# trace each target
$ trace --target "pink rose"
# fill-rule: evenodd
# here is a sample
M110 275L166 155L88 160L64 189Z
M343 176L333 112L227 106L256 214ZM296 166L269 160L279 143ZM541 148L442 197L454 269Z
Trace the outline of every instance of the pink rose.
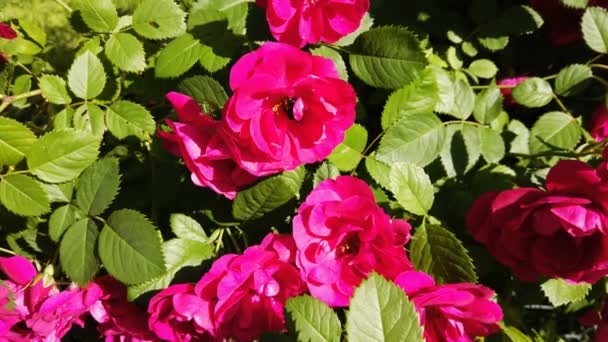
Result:
M502 263L510 267L519 278L526 281L535 281L539 275L549 277L559 277L575 282L585 282L594 283L599 279L608 274L608 183L603 182L595 170L583 162L572 160L564 160L555 165L550 171L546 180L546 191L533 188L522 188L484 194L475 201L467 215L467 224L469 231L476 240L486 245L489 251Z
M25 304L25 291L28 284L37 274L36 270L29 260L21 256L15 256L11 257L0 257L0 271L6 275L7 279L0 281L0 336L5 336L11 330L13 326L26 318L28 314L28 310Z
M408 271L396 276L395 283L403 289L413 303L420 317L421 324L424 328L424 337L427 342L474 342L474 337L487 336L500 330L497 323L503 319L502 307L490 299L496 294L490 289L483 286L467 283L436 285L434 280L428 275L422 272Z
M558 46L566 45L574 42L580 39L581 35L580 25L581 17L584 11L577 9L567 7L562 4L561 0L530 0L531 6L539 12L551 30L550 39L553 45ZM590 0L588 6L600 6L606 8L608 7L608 0Z
M198 317L197 323L217 339L230 338L246 341L255 339L265 332L281 331L285 330L284 323L283 306L287 299L304 293L305 287L296 268L292 265L280 259L279 255L273 251L264 249L260 246L251 246L245 250L244 255L227 254L216 260L210 269L195 286L195 293L201 298L203 303L200 307L203 311Z
M605 104L600 104L591 116L589 132L595 140L599 142L603 140L608 137L608 109Z
M221 122L215 121L210 117L203 114L198 104L188 96L174 92L170 92L167 97L177 111L180 122L166 121L173 131L170 133L159 131L159 135L165 139L165 147L174 154L183 158L188 169L192 172L191 179L197 186L208 187L230 199L234 199L238 190L244 186L256 181L256 177L243 170L232 160L228 150L222 138L218 133Z
M286 44L274 43L266 43L261 48L244 56L233 66L230 76L230 87L235 92L224 108L224 119L226 123L226 141L236 162L244 169L255 175L262 176L293 169L302 164L320 161L327 157L344 138L344 131L354 124L355 114L356 95L351 85L340 79L332 61L326 58L314 56Z
M293 221L293 234L298 249L296 259L296 263L312 295L332 306L347 306L355 288L374 270L389 279L404 271L413 269L403 245L410 240L410 225L404 220L392 220L377 204L369 186L363 181L351 176L341 176L334 180L325 180L316 187L299 207L298 214Z
M152 298L149 304L148 311L150 315L148 322L149 328L160 338L167 341L184 342L193 342L210 340L209 334L201 327L196 322L206 318L198 317L205 312L200 309L205 305L199 296L194 295L194 286L191 284L179 284L170 286L157 294Z
M501 86L500 91L503 96L505 100L505 104L509 105L513 105L517 103L512 97L512 92L514 87L515 87L529 78L526 76L518 76L520 77L515 77L502 79L498 82L498 86Z
M360 25L365 14L370 8L370 0L257 0L257 5L266 8L266 16L272 35L280 42L287 43L301 48L308 43L314 44L320 42L333 43L350 33L354 32Z
M17 32L13 30L10 26L4 23L0 23L0 38L6 39L9 40L15 39L17 36ZM0 53L0 64L3 64L9 62L4 54Z
M148 316L146 312L133 303L127 301L127 290L125 286L110 276L102 276L89 283L86 290L88 297L97 299L89 309L91 316L99 323L97 328L101 335L105 337L105 342L150 342L159 340L149 331L147 324Z

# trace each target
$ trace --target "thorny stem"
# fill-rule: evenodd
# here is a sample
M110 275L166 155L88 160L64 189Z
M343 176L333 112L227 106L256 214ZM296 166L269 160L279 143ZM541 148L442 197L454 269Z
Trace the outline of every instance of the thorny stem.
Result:
M4 95L2 98L2 102L0 105L0 113L1 113L12 103L21 99L29 98L30 97L37 96L41 94L41 90L40 89L32 91L16 95L8 96L10 95Z

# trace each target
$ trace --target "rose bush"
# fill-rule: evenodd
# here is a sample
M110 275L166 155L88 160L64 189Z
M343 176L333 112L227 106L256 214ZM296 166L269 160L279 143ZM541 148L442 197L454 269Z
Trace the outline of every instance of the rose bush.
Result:
M101 0L97 1L7 0L0 3L0 341L262 341L289 340L366 341L602 341L606 336L608 168L606 92L608 87L608 12L604 1L422 1L376 0Z

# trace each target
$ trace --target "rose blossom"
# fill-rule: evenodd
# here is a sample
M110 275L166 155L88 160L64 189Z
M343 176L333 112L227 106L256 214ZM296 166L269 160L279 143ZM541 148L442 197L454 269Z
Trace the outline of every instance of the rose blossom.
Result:
M230 86L234 93L224 108L224 119L226 123L226 141L236 162L244 169L255 175L262 176L293 169L302 164L320 161L327 157L344 138L344 131L354 124L355 114L356 95L351 85L340 79L332 61L328 59L312 55L285 44L275 43L266 43L256 51L246 54L233 67L230 74Z
M604 104L600 104L591 116L589 132L596 141L601 141L608 137L608 107Z
M148 322L149 328L160 338L167 341L186 342L205 341L210 340L209 334L195 322L206 318L198 317L204 312L200 309L205 305L199 297L194 294L194 286L191 284L178 284L170 286L157 294L152 298L149 304L148 311L150 315Z
M432 277L425 273L413 271L408 271L396 276L395 283L403 289L415 307L420 317L421 324L424 328L425 342L472 342L474 337L485 336L498 332L500 328L497 323L502 320L503 315L501 307L490 299L496 294L490 289L483 286L467 283L436 285Z
M88 296L96 299L89 309L91 316L99 323L97 329L101 335L105 337L105 342L149 342L158 340L150 332L147 326L147 316L146 312L133 303L127 302L127 288L116 280L110 276L102 276L89 283L86 290Z
M9 40L15 39L17 36L17 32L12 29L9 25L0 22L0 38L6 39ZM4 64L8 61L5 55L1 53L0 54L0 64Z
M304 293L305 287L299 276L297 269L283 258L293 253L284 253L282 257L273 250L270 243L268 250L261 246L252 246L246 249L242 255L226 254L215 261L210 269L196 285L194 291L202 300L200 307L202 312L194 317L195 322L218 339L227 338L233 338L246 341L256 339L264 332L281 331L285 329L284 324L283 306L287 299Z
M559 277L575 282L585 282L594 283L608 273L608 239L607 230L608 216L608 183L603 182L594 169L583 162L572 160L564 160L555 165L550 171L546 180L546 191L533 188L521 188L497 192L485 193L474 202L467 215L467 225L470 232L476 240L486 245L489 251L502 263L510 267L519 278L526 281L535 281L539 275L549 277Z
M359 27L364 16L370 6L370 0L258 0L257 5L266 9L266 17L272 34L278 41L300 47L310 43L326 42L332 43L353 32Z
M319 184L299 207L298 214L293 221L293 235L298 249L296 258L296 262L313 296L332 306L347 306L355 287L374 270L390 280L401 272L413 269L403 246L410 238L410 226L405 220L392 220L377 204L369 186L363 181L351 176L340 176L334 180L328 179Z
M176 92L167 93L167 98L173 105L181 122L174 122L167 119L167 123L172 129L171 133L159 131L159 135L165 139L165 147L174 154L183 158L188 169L192 172L191 179L197 186L208 187L230 199L234 199L238 190L242 187L253 182L256 178L242 169L232 160L228 150L222 138L218 133L221 122L215 121L210 117L203 114L200 107L194 100L187 96Z
M529 78L526 76L517 76L519 77L506 78L502 79L498 82L498 86L503 86L500 91L504 98L507 105L513 105L517 103L513 98L512 95L513 88Z

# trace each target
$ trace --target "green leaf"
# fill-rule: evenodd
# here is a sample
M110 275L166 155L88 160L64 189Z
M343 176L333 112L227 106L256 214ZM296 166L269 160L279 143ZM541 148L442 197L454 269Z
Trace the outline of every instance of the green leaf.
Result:
M120 69L129 72L140 72L144 70L146 66L145 57L145 53L143 45L136 37L128 33L114 33L106 43L105 48L105 53L109 60Z
M33 40L41 46L44 47L46 44L47 39L47 35L45 31L39 26L34 22L25 18L19 18L19 25L22 30Z
M479 130L481 141L481 153L485 160L489 163L498 163L504 157L505 153L505 146L504 141L501 135L496 131L490 128L486 127L480 127Z
M207 235L202 227L197 221L190 217L183 214L172 214L170 218L170 224L173 232L177 237L201 242L207 242L209 239Z
M35 135L26 127L16 120L5 117L0 117L0 165L14 165L20 162L28 152L37 139Z
M315 172L313 176L313 187L316 187L318 184L327 179L334 179L340 176L340 172L338 168L329 161L324 161L318 168Z
M593 75L590 66L579 64L572 64L560 70L555 81L555 91L558 95L567 96L575 95L581 91L587 85L587 81L591 79Z
M417 215L426 215L432 206L434 199L434 189L429 177L422 168L412 164L406 163L396 163L391 166L389 178L390 184L390 189L401 206L406 210Z
M438 284L465 282L477 283L477 278L473 263L461 241L451 232L443 227L432 225L424 225L417 228L410 244L410 258L416 269L431 274Z
M105 118L108 129L113 135L119 139L123 139L132 135L137 137L141 140L149 140L150 135L154 134L156 128L154 120L149 111L144 107L138 104L128 101L122 100L113 103L110 107L107 108Z
M415 35L404 28L391 26L387 27L374 28L360 35L355 42L352 48L352 52L349 57L351 67L354 73L362 80L369 85L377 88L394 89L404 86L415 80L428 63Z
M98 57L88 51L87 51L76 58L71 67L68 73L68 86L77 97L84 99L91 99L96 97L101 94L105 86L106 80L106 75L102 64Z
M221 111L225 103L229 98L221 84L214 79L208 76L197 75L183 80L178 85L178 90L182 93L190 96L197 102L202 105L204 113L208 113L216 111Z
M17 77L14 82L12 91L13 95L17 95L29 92L31 89L32 82L32 78L29 74L24 74ZM30 105L26 98L11 102L11 106L18 108L25 108Z
M499 89L494 84L483 90L476 96L475 105L473 113L474 118L480 123L484 124L488 124L498 117L503 108L503 97Z
M549 83L541 78L537 77L531 77L516 86L512 92L513 99L518 103L527 107L535 108L544 106L550 103L553 98L553 91Z
M297 196L305 175L305 170L302 166L295 170L283 173L263 180L251 187L238 193L232 207L232 212L234 217L239 220L244 221L252 220L263 217L266 213L270 212L286 203L291 199Z
M362 158L362 154L367 144L368 134L366 128L358 124L355 124L345 132L344 141L336 147L328 158L328 160L336 166L340 171L350 171L356 168Z
M200 42L191 35L187 33L175 39L162 49L156 61L155 70L155 76L161 78L172 78L177 77L188 71L199 59L201 57L202 49Z
M510 142L509 152L514 153L529 154L530 152L529 148L530 138L530 130L521 121L517 120L511 120L507 128L507 131L513 134L514 138Z
M367 280L363 281L359 287L355 290L350 302L350 307L346 314L346 329L348 341L355 342L387 341L420 342L424 341L419 319L414 306L408 299L404 291L393 283L386 280L373 272Z
M377 183L386 189L390 189L390 178L391 164L380 161L376 158L376 152L374 152L369 155L365 159L366 168L368 172Z
M489 79L494 77L498 71L498 69L495 64L491 60L485 59L479 59L472 62L469 66L468 71L474 75L481 78Z
M105 158L97 161L87 168L80 177L76 190L76 198L74 204L90 216L96 216L101 214L110 206L118 192L120 185L120 177L118 160L114 158Z
M467 146L467 142L465 142L465 124L462 125L449 125L446 129L446 143L443 148L441 153L440 160L448 177L454 177L458 175L462 175L472 167L476 161L472 161L476 154L470 155ZM479 140L479 135L476 130L472 136L466 136L472 142L469 142L472 146L474 143L473 139ZM480 150L477 154L481 154Z
M10 211L18 215L25 216L38 216L50 211L50 204L46 193L38 181L30 177L19 174L9 175L3 176L0 182L0 202Z
M392 127L387 130L379 145L376 155L377 160L390 164L397 162L409 162L421 167L423 167L429 164L438 157L445 143L446 133L444 125L437 116L431 113L421 114L409 115L396 122Z
M128 299L133 300L142 294L154 290L163 289L169 286L175 275L181 269L188 266L198 266L205 260L213 258L214 247L213 245L186 239L173 239L165 242L161 247L166 259L165 264L166 271L161 275L141 283L128 288Z
M113 212L101 232L98 245L99 255L107 272L120 281L128 285L141 283L162 275L166 270L162 249L162 238L160 234L144 215L134 210L124 209Z
M570 283L563 279L550 279L542 284L541 287L545 295L553 306L559 306L569 304L584 299L591 289L591 284L585 283Z
M581 9L585 9L588 5L589 4L589 0L561 0L561 3L565 6L573 8Z
M345 62L340 53L328 47L324 46L309 50L314 55L324 57L332 60L341 79L348 81L348 74Z
M90 28L95 32L111 32L116 27L118 20L117 10L111 0L79 0L76 7L80 12L81 17L86 24Z
M475 94L473 90L467 81L459 78L458 78L453 82L454 90L454 101L453 105L446 113L460 119L465 120L471 115L474 109L475 103Z
M72 123L75 112L74 108L69 107L65 107L63 110L56 114L53 118L53 128L56 130L70 128L72 127Z
M43 97L49 102L55 104L67 104L71 103L71 98L67 91L66 87L66 83L61 77L54 75L42 75L39 79L39 86L42 92Z
M341 323L336 313L328 306L319 300L308 295L303 295L288 299L285 304L285 316L295 327L297 335L297 340L301 342L315 342L319 341L332 342L339 342L342 332Z
M483 145L482 147L482 142L481 131L486 127L480 127L467 124L462 124L461 131L463 140L466 151L467 159L466 171L471 170L475 165L482 153ZM502 144L502 140L500 143Z
M509 338L511 342L534 342L533 340L518 329L514 327L510 326L507 326L503 323L501 322L497 324L499 324L501 329L501 332Z
M79 221L71 225L64 234L59 247L59 255L62 268L71 280L82 286L94 277L99 267L99 261L96 251L96 243L99 236L98 228L93 220L88 218Z
M41 183L41 184L48 196L51 202L69 202L71 201L74 188L74 181L69 181L71 182L67 182L59 184L55 184Z
M57 208L51 215L49 219L49 236L54 242L58 242L65 231L67 229L78 220L80 215L78 209L68 204Z
M581 136L581 129L577 121L571 116L562 112L550 112L541 116L532 127L530 134L530 153L537 153L553 149L551 148L566 149L571 149L575 147Z
M185 18L186 14L173 0L144 0L139 5L133 14L133 27L136 32L144 38L153 39L164 39L176 37L183 33L186 29Z
M39 178L50 183L59 183L68 181L75 178L87 167L96 160L100 143L100 138L84 132L70 129L63 129L65 130L52 131L44 135L33 145L26 155L28 166L31 172Z
M603 7L588 7L586 10L582 18L582 31L584 40L591 49L597 52L604 54L608 53L608 13Z
M409 115L429 113L433 111L438 101L438 91L434 75L432 69L427 69L421 73L420 77L408 85L392 93L388 99L383 110L381 120L382 127L385 131L395 122L404 117Z
M73 125L75 129L81 130L100 137L105 133L106 127L104 121L104 111L95 104L91 103L86 103L81 106L74 112L73 119Z
M446 58L450 67L455 70L459 70L463 67L463 63L461 59L458 55L458 53L455 47L454 46L450 46L447 51L446 54Z

